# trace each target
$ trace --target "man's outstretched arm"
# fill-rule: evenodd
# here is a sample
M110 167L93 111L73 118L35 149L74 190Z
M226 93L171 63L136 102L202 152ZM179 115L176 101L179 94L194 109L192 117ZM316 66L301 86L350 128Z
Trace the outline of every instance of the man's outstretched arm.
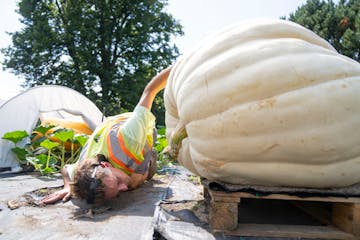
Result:
M161 71L159 74L152 78L152 79L146 86L144 90L138 103L138 105L142 106L150 110L151 110L152 104L157 93L164 89L166 85L168 77L172 67L170 65L169 67Z

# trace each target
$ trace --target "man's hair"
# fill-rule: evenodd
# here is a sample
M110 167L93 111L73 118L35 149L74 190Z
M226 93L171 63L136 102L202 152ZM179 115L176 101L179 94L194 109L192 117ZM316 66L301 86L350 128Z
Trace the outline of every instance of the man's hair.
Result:
M106 174L104 170L100 165L100 161L104 160L104 156L97 156L94 158L84 159L79 165L74 177L74 181L71 184L71 191L74 196L78 198L85 199L89 205L90 204L98 203L104 200L104 193L105 191L104 186L101 181L101 178Z

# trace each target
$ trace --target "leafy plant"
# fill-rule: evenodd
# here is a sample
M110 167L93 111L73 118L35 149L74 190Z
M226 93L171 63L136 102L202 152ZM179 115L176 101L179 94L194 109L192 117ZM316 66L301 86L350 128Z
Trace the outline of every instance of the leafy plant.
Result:
M27 144L23 148L16 146L19 142L29 137L29 134L25 131L16 131L5 133L3 139L13 142L15 146L12 150L21 165L31 165L35 170L40 172L43 175L47 175L59 172L64 165L68 163L74 163L77 159L83 146L84 146L88 138L88 135L77 134L71 129L60 128L52 125L46 126L38 125L33 131Z
M160 126L158 130L157 131L157 141L155 145L155 149L156 149L158 153L161 153L163 150L168 144L167 145L166 134L166 128L164 126Z
M172 162L165 156L164 157L163 151L168 145L166 137L166 129L164 126L160 126L157 131L157 140L155 146L155 148L158 153L157 170L160 171L167 167L168 167L172 166Z
M8 132L10 133L5 133L3 137L1 138L12 142L13 142L15 146L16 147L12 148L12 152L16 155L19 162L22 163L25 161L27 152L26 150L17 146L18 143L26 137L28 137L29 136L27 132L18 130L19 131Z
M39 172L43 175L48 175L59 172L62 167L66 164L76 162L81 150L88 140L88 135L75 134L73 130L64 128L59 128L53 125L44 126L40 125L33 129L31 136L25 131L16 131L5 133L3 139L13 142L15 146L12 150L21 165L29 165L33 167L35 171ZM172 162L162 154L163 151L168 145L166 138L166 127L160 126L157 132L157 140L155 144L155 148L158 154L158 171L172 166ZM21 141L29 137L29 143L21 148L16 145Z

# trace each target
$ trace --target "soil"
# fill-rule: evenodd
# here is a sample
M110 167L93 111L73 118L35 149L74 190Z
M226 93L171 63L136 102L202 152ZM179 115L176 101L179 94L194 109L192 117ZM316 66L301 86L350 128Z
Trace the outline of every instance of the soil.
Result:
M8 207L12 210L25 206L32 206L43 207L44 205L40 203L40 200L44 197L57 191L62 189L63 187L64 186L60 186L58 187L48 187L37 189L33 191L24 194L15 199L9 200L7 203Z
M205 200L193 200L195 201L191 201L171 202L167 202L161 203L161 207L166 211L170 213L177 213L185 211L191 211L200 221L200 222L208 224L208 208L206 203Z

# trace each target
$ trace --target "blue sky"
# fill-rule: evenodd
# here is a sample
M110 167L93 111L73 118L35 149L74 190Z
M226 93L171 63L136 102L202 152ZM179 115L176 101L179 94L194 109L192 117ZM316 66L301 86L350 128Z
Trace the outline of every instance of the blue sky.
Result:
M306 0L209 0L169 0L168 12L172 14L182 24L185 35L174 40L179 48L181 53L186 51L196 44L204 38L209 35L225 26L247 19L262 18L278 18L282 16L287 16L292 12L296 11L297 8L306 2ZM0 17L0 49L7 46L12 43L10 38L5 32L13 32L21 29L21 24L19 21L19 15L15 12L17 0L1 0ZM0 99L6 100L19 93L22 89L20 86L23 80L7 71L2 70L2 66L0 63ZM0 54L0 62L4 59Z

